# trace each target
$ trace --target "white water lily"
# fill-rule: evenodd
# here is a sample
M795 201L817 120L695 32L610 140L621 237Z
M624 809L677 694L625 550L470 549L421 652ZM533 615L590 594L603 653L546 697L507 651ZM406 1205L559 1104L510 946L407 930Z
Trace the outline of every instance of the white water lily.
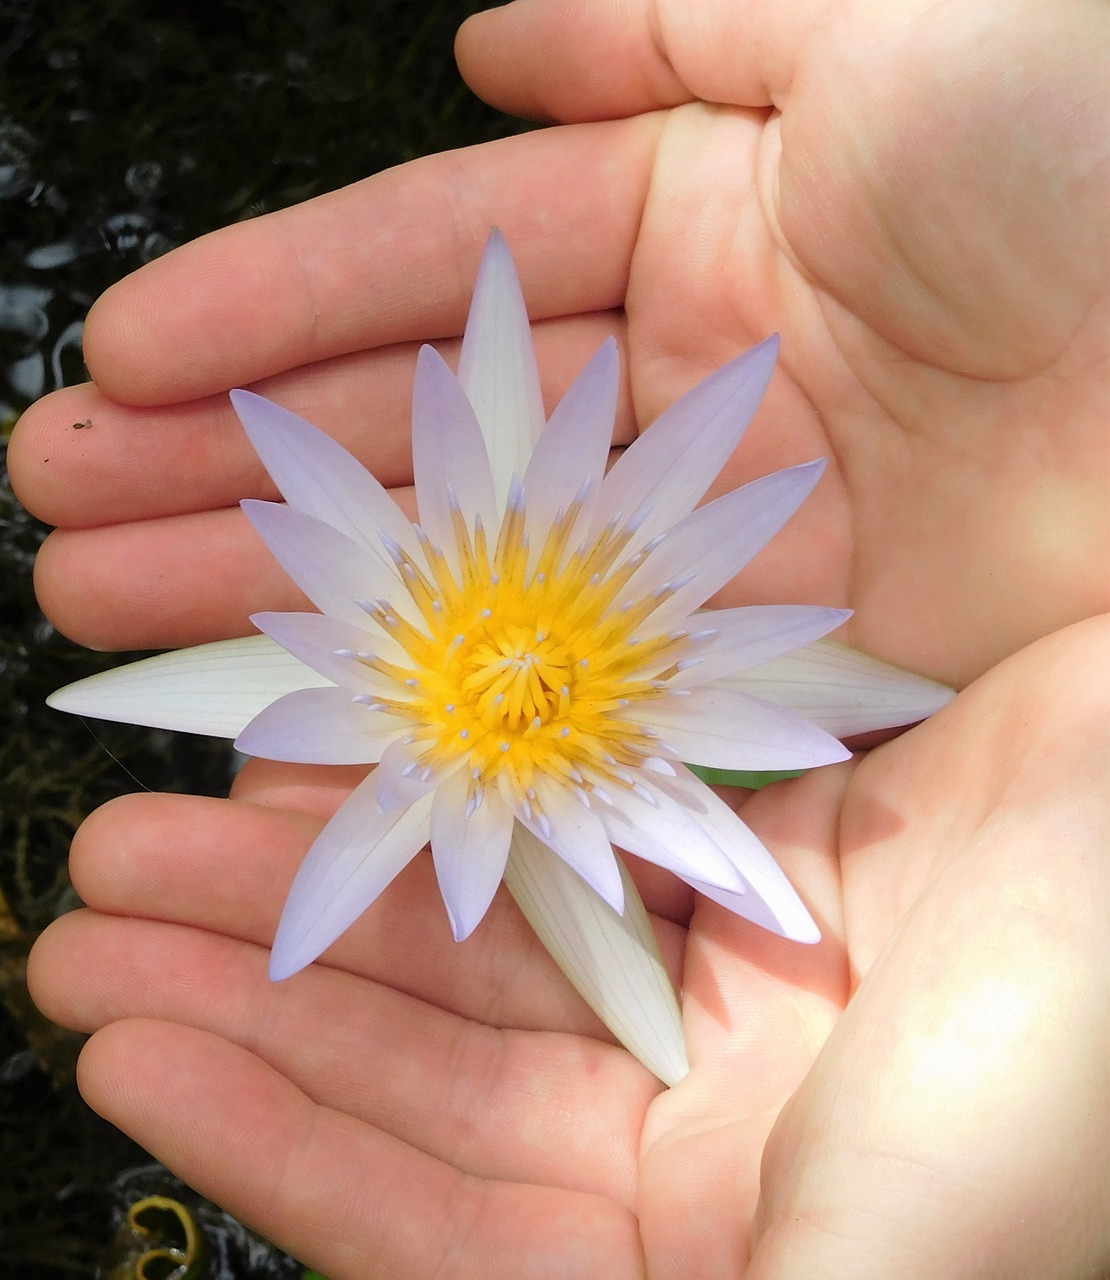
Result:
M787 521L821 477L820 461L774 473L698 507L758 406L773 370L778 342L770 339L717 371L664 413L606 472L618 387L617 344L606 342L545 423L526 312L508 248L494 232L479 274L456 377L431 346L418 355L412 422L418 524L411 523L370 473L333 440L291 413L246 391L232 392L235 409L286 503L244 501L243 508L280 563L320 612L260 614L251 619L263 635L167 654L73 684L49 699L59 710L231 737L247 754L303 763L375 765L314 842L293 884L274 942L270 974L283 979L318 958L428 843L452 930L461 941L480 923L502 879L568 976L623 1043L668 1083L686 1071L680 1014L641 901L613 846L657 863L740 915L800 943L817 941L819 929L773 858L733 811L685 765L748 770L808 769L847 757L837 736L919 720L946 701L947 690L821 639L849 614L819 606L753 606L701 613L702 607Z

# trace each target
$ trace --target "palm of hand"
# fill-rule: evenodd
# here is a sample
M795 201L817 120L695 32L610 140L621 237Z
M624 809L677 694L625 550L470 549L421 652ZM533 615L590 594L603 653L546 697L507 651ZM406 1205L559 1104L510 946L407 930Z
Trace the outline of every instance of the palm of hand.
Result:
M1034 638L1099 610L1106 586L1097 549L1108 540L1105 339L1108 326L1102 229L1101 131L1074 84L1088 73L1093 93L1098 60L1058 58L1034 88L1008 75L1047 34L1000 17L997 31L942 4L907 19L906 10L837 9L800 47L790 83L776 94L782 112L691 103L672 109L661 123L631 264L626 307L633 393L642 419L649 421L684 388L747 343L779 328L784 334L783 360L767 404L774 432L754 432L719 483L723 489L783 463L826 454L835 462L823 486L736 592L811 600L833 593L856 609L849 639L867 650L960 685ZM721 84L714 50L685 50L677 17L671 55L695 93L702 83L722 101L751 101L742 87Z
M82 1059L82 1087L91 1102L209 1194L337 1280L375 1275L546 1276L722 1276L950 1274L986 1246L999 1275L1075 1276L1105 1255L1098 1182L1078 1190L1067 1171L1098 1162L1104 1094L1106 971L1098 908L1106 893L1097 840L1082 819L1098 807L1097 775L1107 746L1106 688L1095 689L1106 626L1087 622L1005 663L939 717L856 764L822 771L749 801L744 815L774 846L826 930L818 948L794 947L702 902L695 911L658 878L644 885L667 954L683 974L691 1075L667 1093L622 1051L608 1046L505 898L461 952L450 940L427 862L414 866L318 966L275 988L265 977L266 950L288 881L315 827L299 809L327 813L349 780L259 763L244 772L233 802L133 796L91 818L74 849L74 881L93 910L59 920L34 953L31 980L40 1002L60 1020L96 1032ZM876 1254L874 1223L912 1202L916 1209ZM1017 835L1007 804L1016 792L1026 806ZM1012 1225L1051 1223L1045 1237ZM936 806L958 789L967 802Z

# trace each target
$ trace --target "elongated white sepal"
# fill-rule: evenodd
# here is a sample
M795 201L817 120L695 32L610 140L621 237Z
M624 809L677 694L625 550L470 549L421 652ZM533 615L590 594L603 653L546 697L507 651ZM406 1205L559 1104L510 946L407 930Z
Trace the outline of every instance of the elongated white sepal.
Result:
M840 738L877 730L916 723L935 713L955 696L953 690L935 681L896 667L837 642L823 639L731 677L720 678L714 683L760 697L792 710ZM712 622L711 612L701 616Z
M331 683L265 636L258 635L168 652L86 678L59 689L47 698L48 705L57 710L106 720L235 739L253 718L277 699L298 689L328 687Z
M645 907L628 871L621 865L625 906L623 915L618 915L565 862L518 822L514 830L504 881L532 928L577 990L615 1036L642 1063L669 1086L678 1083L689 1071L678 999L667 975Z

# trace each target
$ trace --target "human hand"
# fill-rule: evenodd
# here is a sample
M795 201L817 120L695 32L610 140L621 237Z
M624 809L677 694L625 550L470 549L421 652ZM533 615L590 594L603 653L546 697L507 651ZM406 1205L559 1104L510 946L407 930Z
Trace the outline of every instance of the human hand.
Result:
M995 1280L1068 1280L1101 1274L1110 1257L1106 1136L1110 1119L1104 762L1110 749L1110 685L1103 662L1110 624L1099 619L1052 636L1002 664L933 719L856 763L825 769L752 798L743 816L772 847L820 921L825 939L814 948L788 943L699 898L695 907L667 878L640 879L667 957L682 982L691 1074L669 1092L608 1039L576 999L502 891L478 933L460 948L450 937L428 861L417 861L317 965L278 985L266 979L267 948L294 868L349 780L258 761L247 767L231 801L134 795L104 808L83 827L73 850L73 880L90 907L54 923L32 953L31 991L51 1017L94 1034L82 1054L79 1082L89 1102L203 1192L334 1280L395 1276L529 1280L607 1277L910 1280L989 1274Z
M744 599L823 601L855 607L850 643L914 669L960 684L1035 637L1105 606L1105 193L1099 37L1109 18L1098 3L947 4L743 5L661 6L656 29L645 11L528 0L477 17L460 34L461 65L479 91L510 107L585 121L414 163L297 208L220 231L155 262L108 292L89 316L85 351L97 385L60 391L26 414L11 445L9 464L26 504L60 530L45 544L36 579L45 610L67 634L98 647L176 646L248 631L247 614L298 602L235 505L242 496L274 496L222 393L247 382L345 439L391 485L410 483L406 414L416 339L460 333L479 251L492 222L506 230L534 315L550 401L611 329L619 329L628 381L618 432L624 442L704 373L778 329L784 358L756 427L719 482L722 487L821 454L835 460L818 493L744 578ZM88 417L101 426L93 448L68 425Z
M858 1246L840 1274L906 1257L943 1273L937 1238L993 1259L1059 1243L1032 1210L1054 1209L1061 1169L1081 1182L1077 1213L1099 1194L1096 1109L1101 958L1087 909L1099 897L1089 777L1091 652L1037 647L992 675L973 699L866 761L765 795L745 810L823 920L827 942L806 952L697 911L659 887L652 896L671 957L683 952L693 1076L647 1109L655 1088L572 1007L553 974L484 1008L480 979L543 965L501 910L474 968L430 948L435 927L415 869L411 892L425 914L385 900L317 971L307 995L274 993L245 959L272 935L270 884L308 845L303 817L194 801L137 799L94 818L77 850L76 876L97 912L60 923L35 958L36 994L59 1018L99 1027L82 1067L86 1094L203 1188L335 1275L420 1274L457 1249L460 1272L519 1274L521 1256L573 1276L560 1245L582 1251L581 1274L642 1274L636 1223L656 1273L692 1256L728 1276L743 1258L763 1136L785 1099L804 1082L768 1146L759 1242L767 1275L812 1274L837 1241L802 1229L815 1220ZM343 435L389 480L407 481L403 415L412 351L367 347L457 330L486 223L499 221L515 247L554 390L615 322L604 310L623 305L630 389L623 439L704 372L775 327L783 331L787 365L758 424L722 484L831 450L839 473L744 582L745 599L822 599L857 607L855 644L952 680L975 674L1023 642L1096 607L1099 521L1097 254L1083 238L1102 212L1089 190L1097 145L1078 107L1067 120L1012 97L1013 39L1036 51L1045 100L1085 103L1086 36L1075 8L956 45L958 56L913 71L933 19L925 13L883 42L886 76L846 78L873 87L868 107L820 74L873 48L849 20L833 42L767 31L762 75L736 88L737 109L699 105L534 135L407 168L292 212L222 233L153 266L108 296L89 324L89 361L104 390L136 403L183 400L245 380ZM109 644L183 643L244 630L247 612L295 604L229 504L268 489L216 399L138 413L79 388L50 399L23 423L13 465L28 500L72 526L51 540L39 571L44 602L71 634ZM973 1060L948 1112L934 1106L935 1165L904 1139L907 1119L894 1097L920 1034L960 1010L969 979L993 982L998 952L1022 1019L995 1034L1025 1068L1034 1052L1047 1077L989 1075L1011 1105L976 1093ZM1055 865L1073 949L1012 905L1043 895L1045 830L1024 811L1042 782L1054 845L1064 811L1075 843ZM29 464L42 434L61 439L70 411L110 427L92 460L60 456L51 497ZM440 1040L408 1038L406 995L503 1026L577 1034L576 1040L499 1036L440 1021ZM295 810L325 805L315 782L258 765L245 774L237 798ZM1049 235L1051 204L1035 181L1000 230L997 198L1021 171L1068 188L1079 232ZM1013 1132L1033 1109L1057 1123L1021 1166L983 1125L1005 1115ZM865 830L838 926L832 832ZM629 102L586 96L586 115L641 110L629 87L640 83L635 39L617 65ZM490 84L507 46L476 50L479 24L460 43L472 79ZM1059 769L1035 778L1011 755L1018 728ZM933 1172L931 1212L915 1211L930 1187L895 1179L876 1154ZM75 945L102 961L99 995L60 961ZM310 1013L397 1037L335 1044ZM524 1092L470 1091L462 1064L475 1061ZM944 128L974 98L983 131L970 140ZM869 980L813 1063L847 996L849 965ZM1082 672L1063 708L1032 690ZM190 308L151 327L156 298L183 296ZM172 876L188 932L162 925ZM520 6L485 17L487 34L530 15ZM989 1204L957 1180L977 1158L974 1192L1000 1178ZM143 930L164 964L156 979L135 941ZM843 1098L865 1122L865 1143L844 1130ZM342 988L353 971L402 991ZM1076 1229L1069 1244L1099 1260L1102 1243ZM1010 884L1015 863L1026 871L985 916L984 894ZM232 872L225 851L250 844L251 863ZM438 1129L421 1103L430 1097L454 1117ZM911 1073L908 1104L938 1099ZM367 428L358 421L366 403L390 407ZM264 1170L305 1157L278 1185ZM521 73L540 105L544 71ZM249 1096L267 1105L230 1127ZM213 858L248 885L217 881ZM413 1184L430 1213L408 1216ZM396 954L419 933L420 962ZM908 829L883 837L885 809ZM1029 1233L1013 1230L1014 1205L1028 1213ZM872 1213L905 1234L876 1235ZM939 847L959 873L930 864ZM1066 1012L1060 1037L1039 1039ZM976 1219L953 1233L956 1209Z

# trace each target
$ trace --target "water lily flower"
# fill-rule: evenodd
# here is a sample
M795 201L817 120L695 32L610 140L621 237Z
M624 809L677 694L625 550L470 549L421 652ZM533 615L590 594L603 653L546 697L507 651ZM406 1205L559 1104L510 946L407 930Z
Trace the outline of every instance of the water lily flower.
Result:
M415 376L412 439L418 523L410 522L375 478L331 438L283 408L247 391L232 392L234 409L286 502L243 501L248 519L318 612L255 614L259 635L162 655L70 685L49 699L57 709L232 737L245 754L301 763L375 765L317 837L296 877L273 943L271 975L283 979L312 962L351 925L427 843L452 930L461 941L478 926L503 880L568 975L617 1035L665 1081L678 1080L686 1069L679 1011L641 901L615 846L665 868L739 915L798 942L816 942L819 928L775 860L730 807L686 766L747 770L807 769L848 756L837 736L920 719L946 701L947 690L823 640L849 613L823 606L702 607L790 518L818 482L823 462L792 466L698 506L738 442L769 384L779 344L771 338L720 369L675 403L606 470L617 401L618 358L615 340L604 343L545 423L527 313L508 247L494 231L481 266L456 375L430 345L420 349Z

